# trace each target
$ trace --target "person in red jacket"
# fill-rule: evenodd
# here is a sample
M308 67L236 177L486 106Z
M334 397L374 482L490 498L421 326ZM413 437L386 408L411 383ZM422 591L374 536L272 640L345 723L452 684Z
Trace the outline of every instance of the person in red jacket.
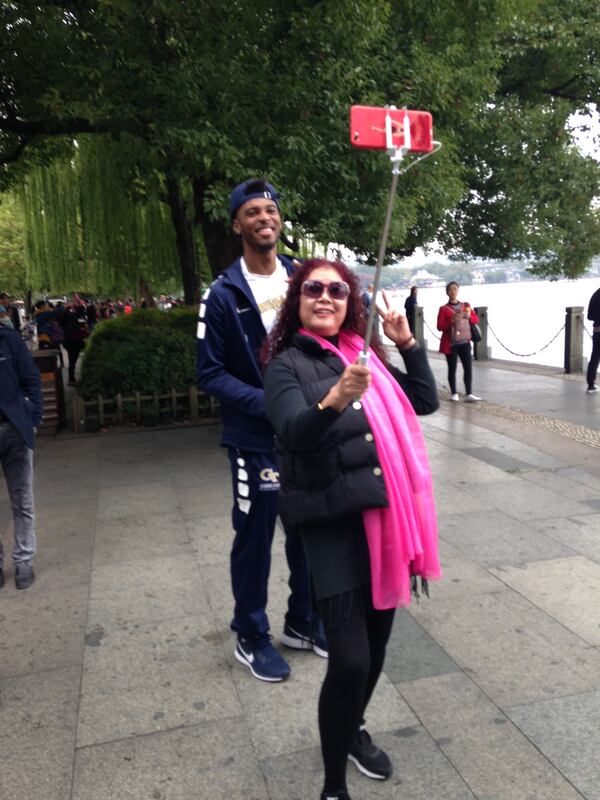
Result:
M478 316L468 303L458 302L459 283L452 281L447 284L446 291L449 302L439 308L436 328L442 332L439 351L445 354L448 366L448 378L451 394L451 400L456 402L460 400L456 385L456 376L457 364L459 357L463 367L465 388L466 392L465 402L476 402L482 398L472 393L472 369L471 336L470 324L479 322Z

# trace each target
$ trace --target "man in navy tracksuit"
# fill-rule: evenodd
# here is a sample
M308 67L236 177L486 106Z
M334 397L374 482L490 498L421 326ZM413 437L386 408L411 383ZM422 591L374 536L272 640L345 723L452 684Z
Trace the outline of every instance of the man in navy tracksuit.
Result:
M15 571L15 584L18 589L25 589L32 585L35 578L32 561L36 553L36 539L34 525L33 475L33 454L35 430L42 422L43 402L40 373L18 331L0 324L0 462L5 478L13 514L14 526L14 544L12 555ZM4 583L3 561L5 552L0 541L0 589Z
M228 450L232 474L234 502L232 518L235 535L231 555L231 576L235 605L232 628L237 634L235 657L258 678L267 681L281 681L290 674L289 665L271 644L266 606L272 543L277 513L279 478L274 447L274 433L266 415L259 353L265 337L273 325L286 293L288 277L294 269L290 260L277 254L276 247L281 231L278 194L272 185L262 180L248 180L236 187L230 197L230 214L234 231L242 240L243 256L226 269L205 293L200 306L197 353L197 377L199 387L220 400L223 428L222 443ZM309 574L299 536L286 531L286 552L290 573L290 597L281 641L291 648L312 650L323 657L327 656L326 643L311 611Z

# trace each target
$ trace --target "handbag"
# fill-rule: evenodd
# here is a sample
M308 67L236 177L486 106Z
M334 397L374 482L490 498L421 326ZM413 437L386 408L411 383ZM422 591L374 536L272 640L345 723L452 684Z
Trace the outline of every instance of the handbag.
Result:
M471 340L476 343L481 341L482 337L481 329L477 323L470 323L471 336Z

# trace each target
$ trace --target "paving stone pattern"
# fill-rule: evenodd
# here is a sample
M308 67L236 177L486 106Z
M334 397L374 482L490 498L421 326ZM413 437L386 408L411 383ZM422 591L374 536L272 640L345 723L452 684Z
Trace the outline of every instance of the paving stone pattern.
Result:
M36 584L27 592L16 592L10 560L6 564L7 583L0 595L0 793L3 800L309 800L318 798L322 780L316 702L327 663L310 652L286 652L293 670L290 680L278 685L259 683L234 659L228 560L231 538L229 469L219 445L219 426L41 441L36 464L39 552ZM533 446L485 425L484 409L463 419L448 402L423 422L436 488L444 579L431 587L431 597L398 612L383 675L369 711L368 728L392 757L396 768L390 782L370 782L349 765L349 786L352 799L473 800L600 800L600 488L566 442L559 458L541 445ZM275 644L280 634L288 590L282 531L276 531L269 608ZM4 484L0 486L0 531L6 546L11 542ZM539 437L558 435L544 429Z

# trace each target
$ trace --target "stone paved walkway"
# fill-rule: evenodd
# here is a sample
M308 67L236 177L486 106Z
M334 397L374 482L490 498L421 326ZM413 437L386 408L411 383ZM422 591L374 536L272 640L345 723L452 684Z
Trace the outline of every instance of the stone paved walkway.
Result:
M326 664L311 653L289 653L293 676L280 686L259 683L233 659L233 638L228 629L231 607L228 571L230 486L226 459L218 446L219 426L41 441L35 472L39 535L38 580L29 591L16 592L9 563L0 608L0 799L13 800L310 800L318 797L321 775L316 718L317 695ZM510 419L473 406L443 402L441 411L423 421L436 487L444 580L432 587L432 598L398 614L385 667L369 713L368 726L395 761L395 775L386 783L371 782L349 767L352 800L410 798L414 800L600 800L600 457L596 448L527 421L527 413L549 417L542 392L559 398L564 390L514 373L504 376L519 415ZM287 588L281 532L275 542L269 608L276 641L281 628ZM582 416L574 420L572 411L553 418L592 429L600 400ZM477 367L475 388L498 407L491 380ZM0 484L0 531L9 543L9 514L4 486ZM433 366L443 384L443 361Z

